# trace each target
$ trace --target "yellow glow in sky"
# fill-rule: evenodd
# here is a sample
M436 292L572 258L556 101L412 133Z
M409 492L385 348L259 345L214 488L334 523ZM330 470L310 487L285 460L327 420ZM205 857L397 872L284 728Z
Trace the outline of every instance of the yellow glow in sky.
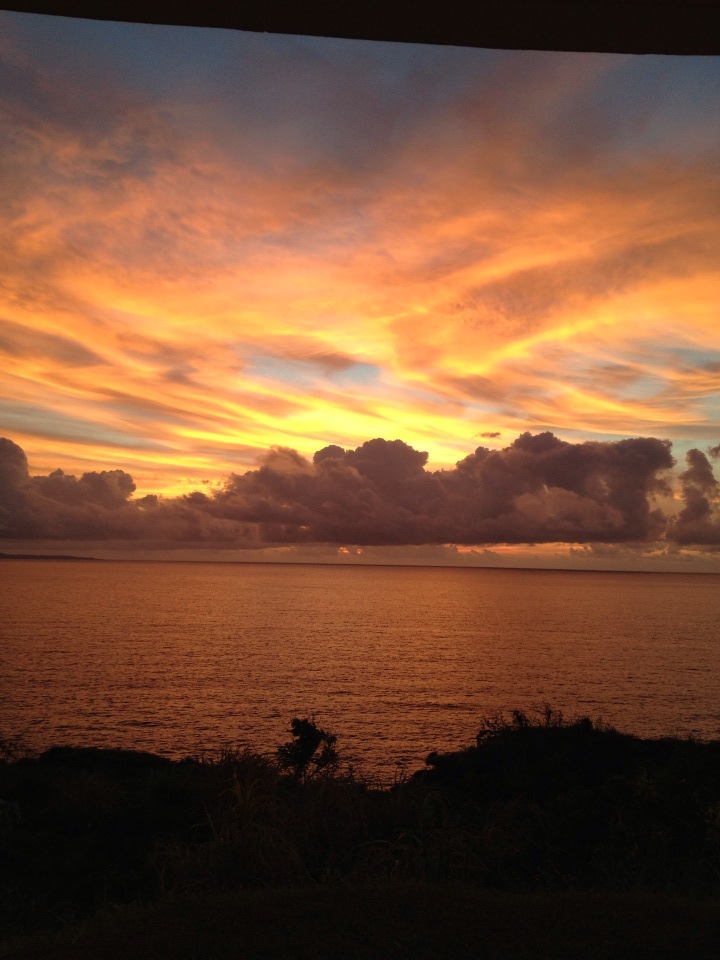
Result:
M0 371L2 432L25 449L33 472L123 469L133 476L138 492L173 496L251 469L271 446L290 447L308 458L327 444L352 449L373 438L398 439L429 454L428 469L451 468L481 444L502 449L521 433L549 431L573 442L647 436L672 440L679 460L691 445L706 449L720 440L720 201L720 67L714 58L640 57L432 48L63 20L1 12L0 115L6 135L0 193L5 231L0 269Z

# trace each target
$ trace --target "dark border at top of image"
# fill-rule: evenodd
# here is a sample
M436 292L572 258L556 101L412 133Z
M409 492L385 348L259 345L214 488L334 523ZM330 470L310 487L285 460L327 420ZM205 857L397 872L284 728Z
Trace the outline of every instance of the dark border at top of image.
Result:
M335 0L0 0L0 8L21 12L107 20L237 29L247 31L492 48L686 55L720 55L720 0L470 0L428 0L423 5L415 0L364 0L358 3Z

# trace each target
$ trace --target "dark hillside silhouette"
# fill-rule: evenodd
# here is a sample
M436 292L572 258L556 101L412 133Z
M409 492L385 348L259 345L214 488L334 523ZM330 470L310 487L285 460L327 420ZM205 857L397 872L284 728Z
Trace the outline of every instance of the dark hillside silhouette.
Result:
M37 756L25 755L9 740L0 767L0 795L7 815L0 826L0 923L8 935L59 927L114 904L155 902L257 887L333 887L338 884L424 882L511 891L634 891L684 897L720 895L720 741L644 740L581 719L568 721L549 708L535 718L521 711L483 720L475 747L429 757L426 769L381 789L343 767L335 736L305 717L292 720L292 739L269 758L245 748L179 761L128 751L57 747Z

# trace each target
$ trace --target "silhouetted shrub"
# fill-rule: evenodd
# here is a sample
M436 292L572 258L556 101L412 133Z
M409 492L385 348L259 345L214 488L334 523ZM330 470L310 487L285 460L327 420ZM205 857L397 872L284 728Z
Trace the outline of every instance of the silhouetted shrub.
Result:
M293 739L277 749L277 758L280 768L290 772L298 779L306 779L319 773L337 770L339 759L335 746L338 737L318 727L313 720L294 718L291 722L290 728Z
M339 766L336 738L310 720L293 719L291 740L269 758L244 747L178 761L127 751L61 748L0 763L0 797L12 813L0 835L0 925L8 934L71 922L112 903L145 902L175 894L192 895L247 886L405 880L460 881L507 889L638 889L693 895L720 894L720 740L707 743L676 739L642 740L582 719L568 721L549 708L536 717L520 711L483 720L474 747L427 757L427 767L387 789L374 787Z
M720 791L720 742L706 743L668 738L649 741L595 725L587 718L569 722L548 707L536 720L517 710L508 721L500 715L483 722L475 746L455 753L429 755L428 770L415 775L421 782L444 795L457 821L476 831L475 839L485 851L489 882L564 886L641 887L664 890L707 891L717 889L720 871L717 847L713 847L708 826Z

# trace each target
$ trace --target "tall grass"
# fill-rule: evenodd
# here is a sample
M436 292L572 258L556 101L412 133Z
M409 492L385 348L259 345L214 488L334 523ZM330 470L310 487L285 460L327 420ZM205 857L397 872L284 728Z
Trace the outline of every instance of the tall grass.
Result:
M119 904L141 904L265 887L313 888L368 884L457 883L508 891L643 891L697 897L720 895L720 743L672 739L642 740L582 719L569 721L550 709L532 717L520 711L482 720L475 745L459 752L429 755L425 768L385 789L368 783L342 766L332 741L314 736L315 725L294 728L294 738L306 733L319 751L329 747L335 754L325 763L312 763L314 755L281 748L273 758L242 748L179 761L129 751L55 748L36 757L12 755L0 761L0 798L20 813L0 827L0 924L7 935L63 926Z

